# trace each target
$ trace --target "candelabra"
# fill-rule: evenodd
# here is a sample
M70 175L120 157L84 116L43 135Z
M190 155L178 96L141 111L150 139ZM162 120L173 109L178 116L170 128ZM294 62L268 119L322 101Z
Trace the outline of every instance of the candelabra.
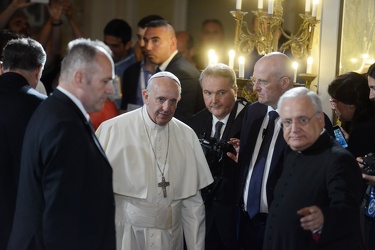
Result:
M299 77L301 77L305 82L305 84L303 84L306 88L310 89L312 81L318 76L314 74L301 73L300 75L299 73Z
M275 51L284 52L289 49L296 60L305 60L311 52L315 26L320 22L315 18L316 13L313 9L313 16L310 11L299 15L304 20L297 33L289 35L282 29L283 17L282 19L283 13L282 0L275 0L271 13L267 13L260 9L257 11L252 11L257 20L257 32L250 32L248 25L243 19L248 12L244 12L238 9L230 12L236 21L236 28L234 42L236 51L240 53L251 53L255 48L259 54L262 55ZM278 41L280 34L283 34L287 40L279 47Z
M258 97L255 91L253 91L251 81L250 79L237 78L237 80L236 80L238 88L237 95L246 99L252 103L253 102L257 101Z

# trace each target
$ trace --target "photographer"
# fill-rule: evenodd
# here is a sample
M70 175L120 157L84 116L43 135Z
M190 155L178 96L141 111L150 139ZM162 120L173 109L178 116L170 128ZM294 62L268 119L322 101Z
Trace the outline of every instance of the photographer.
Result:
M375 250L375 240L374 236L375 232L375 210L374 212L375 199L375 151L372 151L372 153L367 154L363 157L357 157L357 161L358 161L363 173L362 178L367 181L368 186L364 197L361 212L363 215L363 231L365 235L365 240L367 244L369 250ZM375 63L370 66L367 74L369 91L369 98L373 103L375 100ZM372 139L372 145L375 145L373 137Z
M206 220L206 249L235 249L237 245L235 234L235 185L238 173L238 168L236 163L225 154L235 149L226 142L231 138L240 138L240 133L243 115L247 101L243 99L237 101L237 90L236 77L234 71L226 65L222 64L208 66L201 74L200 81L202 87L204 100L206 108L191 118L188 123L198 135L212 174L214 178L214 183L202 190L202 196L205 202Z

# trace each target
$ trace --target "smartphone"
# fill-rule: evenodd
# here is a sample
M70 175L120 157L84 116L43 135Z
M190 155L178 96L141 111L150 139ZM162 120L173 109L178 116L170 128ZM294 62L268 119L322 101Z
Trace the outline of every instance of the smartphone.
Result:
M334 126L333 129L334 129L334 133L336 141L345 148L349 147L348 146L348 144L344 136L344 135L339 126Z

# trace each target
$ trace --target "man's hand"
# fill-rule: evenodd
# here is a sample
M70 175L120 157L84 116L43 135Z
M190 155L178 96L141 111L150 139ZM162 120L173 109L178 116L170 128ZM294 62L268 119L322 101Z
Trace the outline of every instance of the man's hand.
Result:
M240 140L236 138L230 138L230 141L229 139L228 144L231 144L234 148L236 152L236 155L230 152L227 152L227 156L233 160L237 163L238 162L238 158L240 146Z
M19 9L24 8L28 6L35 4L33 3L28 2L30 1L24 0L13 0L11 4L11 7L15 9Z
M368 185L370 185L375 186L375 176L373 176L362 173L362 178L368 181ZM356 159L360 168L362 169L364 166L363 161L363 157L357 157Z
M322 228L324 223L324 216L320 208L316 206L309 206L311 207L306 207L301 209L297 211L297 214L303 216L300 220L301 226L304 230L310 231L314 231L318 230Z

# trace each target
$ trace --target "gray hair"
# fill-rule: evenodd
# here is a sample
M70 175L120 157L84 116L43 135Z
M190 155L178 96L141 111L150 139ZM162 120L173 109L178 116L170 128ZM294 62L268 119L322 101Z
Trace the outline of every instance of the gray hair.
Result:
M310 90L305 87L295 87L285 92L280 98L278 102L278 107L279 111L281 107L282 106L284 101L288 99L290 99L301 96L307 96L310 100L313 106L316 113L322 113L323 111L322 103L318 95L314 92Z
M200 84L202 85L202 82L205 77L213 76L214 77L220 77L228 79L230 82L231 88L233 89L237 88L236 77L236 75L233 69L226 65L221 63L217 63L219 64L210 65L205 68L202 72L199 79Z
M41 44L35 40L30 38L20 38L14 39L9 41L3 50L3 68L12 70L16 69L30 71L37 69L45 64L46 60L46 53Z
M93 40L80 38L69 42L68 46L67 51L62 61L61 66L61 70L60 79L68 79L73 76L73 72L79 69L84 69L86 72L96 70L92 68L96 61L96 57L98 52L104 53L111 61L111 52L108 46L102 42L98 40Z
M152 80L156 78L158 78L165 77L170 79L174 81L175 81L179 91L179 94L181 94L181 84L179 80L173 73L166 71L161 71L151 76L147 83L147 91L149 92L152 87L154 84Z

